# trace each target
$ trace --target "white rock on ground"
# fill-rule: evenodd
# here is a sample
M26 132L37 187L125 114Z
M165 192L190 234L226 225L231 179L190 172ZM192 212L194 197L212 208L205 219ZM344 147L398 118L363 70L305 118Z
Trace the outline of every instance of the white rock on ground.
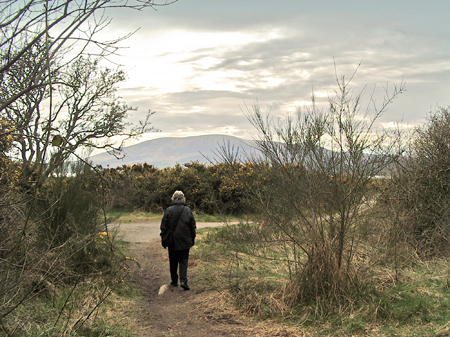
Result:
M162 285L159 290L158 292L158 296L159 295L165 294L163 293L166 292L169 288L169 286L167 285Z

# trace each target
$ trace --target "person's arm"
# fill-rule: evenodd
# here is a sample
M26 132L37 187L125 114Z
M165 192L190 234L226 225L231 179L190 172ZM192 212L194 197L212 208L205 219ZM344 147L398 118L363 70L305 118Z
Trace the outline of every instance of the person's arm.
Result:
M191 210L191 220L189 225L190 233L191 231L191 236L193 244L195 244L196 232L196 222Z
M163 217L161 221L160 230L160 235L162 241L163 236L167 233L168 229L168 218L167 209L164 213ZM167 248L164 245L162 246L165 248Z
M165 212L161 221L160 230L160 236L162 237L167 231L167 225L168 221L167 212Z

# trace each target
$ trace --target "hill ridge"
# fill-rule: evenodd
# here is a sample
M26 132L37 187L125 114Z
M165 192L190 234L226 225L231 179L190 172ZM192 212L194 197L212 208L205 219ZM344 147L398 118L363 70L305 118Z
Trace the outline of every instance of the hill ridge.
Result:
M208 159L217 159L217 151L220 146L228 146L235 149L239 148L240 153L254 153L255 149L251 146L251 141L234 136L218 134L211 134L207 135L202 135L183 137L164 137L148 140L122 148L126 156L122 159L118 159L111 155L105 152L91 156L89 159L95 165L100 165L103 167L116 167L124 165L142 164L146 163L159 168L171 167L178 163L183 164L191 162L197 162L205 164L209 163Z

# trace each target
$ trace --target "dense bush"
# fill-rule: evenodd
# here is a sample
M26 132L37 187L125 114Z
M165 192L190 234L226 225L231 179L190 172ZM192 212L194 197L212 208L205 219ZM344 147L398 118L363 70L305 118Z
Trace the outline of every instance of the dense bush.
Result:
M99 218L100 205L98 195L95 190L83 188L85 177L75 177L70 179L62 178L53 179L46 182L38 193L33 211L33 218L36 220L38 240L41 245L47 246L51 249L61 245L77 237L83 237L92 235L102 231L102 225Z
M263 164L254 164L250 163L242 164L238 163L232 168L224 164L206 165L193 162L182 165L178 164L173 167L158 169L146 163L101 170L102 180L108 182L108 206L114 209L161 212L170 205L172 193L176 190L181 190L185 193L189 206L196 212L211 214L241 214L252 210L252 205L247 202L249 193L256 184L261 184L258 167Z
M0 296L0 330L13 331L28 321L27 314L23 314L24 306L42 296L52 298L47 302L56 303L72 302L74 294L73 290L80 284L90 284L89 290L85 295L90 305L77 307L76 312L88 312L99 305L115 286L120 283L127 271L127 263L129 259L124 256L114 240L114 233L109 232L107 224L100 217L104 200L104 194L101 188L102 181L94 177L91 171L82 169L72 177L51 177L24 196L13 186L19 182L10 181L0 187L3 192L0 205ZM50 316L47 320L55 320L54 329L72 329L75 322L69 323L70 315L67 322L59 317L66 317L63 312L71 309L64 305L50 309L58 313L54 318ZM90 315L83 313L83 323ZM56 328L56 324L59 319L61 326Z
M407 236L409 240L415 247L418 253L424 256L431 254L448 252L450 248L450 134L450 107L439 109L435 112L430 114L426 124L416 129L410 152L399 163L393 176L389 200L395 207L394 211L400 224L400 228Z

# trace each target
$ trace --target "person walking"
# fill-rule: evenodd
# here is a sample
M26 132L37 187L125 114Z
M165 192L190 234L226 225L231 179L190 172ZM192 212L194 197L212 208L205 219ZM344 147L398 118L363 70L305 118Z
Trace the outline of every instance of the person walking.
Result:
M170 286L178 286L178 279L179 277L181 287L185 290L189 290L187 274L189 254L189 250L195 244L196 230L196 221L190 208L186 205L186 201L183 192L178 190L173 193L171 205L165 210L160 227L160 234L163 248L168 248L171 280ZM172 232L173 238L173 243L167 243L164 239L168 232Z

